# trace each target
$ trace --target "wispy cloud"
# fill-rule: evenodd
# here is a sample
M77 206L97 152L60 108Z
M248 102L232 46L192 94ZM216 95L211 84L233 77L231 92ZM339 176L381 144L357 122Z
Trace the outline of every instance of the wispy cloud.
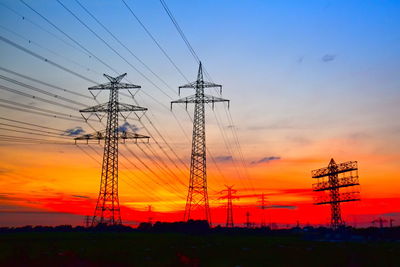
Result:
M217 156L216 158L215 156L215 161L218 162L226 162L232 160L232 156Z
M12 172L12 170L4 168L0 168L0 174L3 174Z
M292 210L297 209L297 206L287 205L265 205L267 206L262 207L264 206L257 206L258 208L273 209L288 209Z
M256 161L252 161L251 164L255 164L268 163L272 161L279 160L281 159L281 157L275 156L269 156L267 157L261 158L260 160Z
M89 199L90 197L89 196L77 195L72 195L72 197L77 198Z
M302 56L297 59L297 63L301 64L303 62L304 58L304 56Z
M76 136L84 133L85 131L80 127L79 126L69 129L65 130L63 135L72 136Z
M140 128L133 124L128 123L130 122L125 122L125 123L119 126L118 129L119 132L125 132L129 130L133 131L131 132L136 132L140 130Z
M226 126L225 127L225 128L230 129L238 129L238 127L234 125L228 125Z
M326 62L324 63L328 62L333 61L336 59L336 55L332 54L326 54L321 58L322 62Z
M382 214L382 216L386 216L395 217L400 216L400 212L388 212L390 213L386 213Z

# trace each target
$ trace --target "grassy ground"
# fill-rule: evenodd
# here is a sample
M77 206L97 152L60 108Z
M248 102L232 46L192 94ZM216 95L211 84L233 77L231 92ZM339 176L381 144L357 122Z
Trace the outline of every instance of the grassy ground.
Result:
M274 237L250 235L238 235L208 234L203 236L195 235L156 233L95 233L73 232L47 232L41 233L0 233L0 266L166 266L261 266L399 266L400 258L400 242L380 242L358 243L305 241L297 237Z

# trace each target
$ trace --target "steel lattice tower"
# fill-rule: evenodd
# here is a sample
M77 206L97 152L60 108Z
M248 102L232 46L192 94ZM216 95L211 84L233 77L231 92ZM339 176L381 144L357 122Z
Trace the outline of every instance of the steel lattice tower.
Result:
M344 225L344 222L341 215L341 208L340 203L343 202L355 201L360 200L358 191L354 191L343 193L338 192L340 188L356 186L359 185L357 161L353 161L337 164L332 158L328 166L328 167L315 170L312 171L312 178L317 178L319 183L313 184L313 191L329 191L328 196L323 196L317 199L315 205L327 204L331 204L331 228L336 229ZM338 176L342 174L342 178Z
M233 186L230 186L224 185L228 188L226 189L221 191L221 193L227 192L226 196L220 197L221 198L226 198L227 200L227 214L226 227L234 228L233 211L233 202L232 202L234 198L240 198L236 196L233 196L233 194L236 194L237 190L233 189Z
M261 206L260 207L262 211L261 226L262 227L266 227L265 216L265 209L267 208L266 203L266 197L264 193L263 192L260 196L260 198L258 202L259 202Z
M250 216L251 216L250 212L248 210L246 213L246 226L247 228L251 228Z
M184 221L192 219L192 211L202 208L204 211L204 218L211 225L211 219L207 189L206 147L205 122L205 104L210 102L214 108L214 102L228 102L229 106L229 100L205 94L204 91L205 88L219 88L222 94L222 85L215 84L210 82L204 81L203 74L202 63L200 62L196 81L179 87L179 95L182 88L186 88L195 89L195 95L187 97L171 102L171 108L173 103L185 103L187 108L188 103L195 103L194 112L192 144L189 185L184 217Z
M141 135L134 133L123 132L119 131L119 113L125 119L128 117L122 115L123 112L145 112L147 108L127 104L119 103L118 93L120 89L137 89L141 87L133 84L121 83L121 81L126 75L126 73L114 78L105 74L104 75L109 81L108 83L97 85L89 88L90 91L95 90L110 90L109 101L106 103L80 110L81 113L90 113L89 117L84 117L86 121L92 114L97 116L101 121L101 117L97 113L107 113L106 131L85 135L75 138L75 141L82 140L89 142L89 140L104 140L104 147L101 178L100 189L96 206L92 222L92 227L100 224L111 225L122 224L121 219L118 192L118 146L120 139L124 142L128 139L148 139L148 136Z

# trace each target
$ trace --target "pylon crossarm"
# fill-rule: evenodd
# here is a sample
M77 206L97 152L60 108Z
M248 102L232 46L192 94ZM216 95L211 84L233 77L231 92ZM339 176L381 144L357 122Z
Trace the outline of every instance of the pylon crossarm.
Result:
M359 201L360 199L359 193L358 191L354 191L352 192L338 193L338 199L334 200L328 195L317 197L314 198L315 204L316 205L329 204L342 202Z
M119 104L118 109L117 107L118 112L133 112L142 111L144 112L148 110L147 108L142 107L128 104L120 103Z
M217 84L205 81L201 82L200 84L196 81L177 87L180 89L192 88L192 89L199 85L203 87L204 88L222 88L222 85Z
M110 88L125 89L139 89L142 87L134 84L122 83L115 84L111 83L106 83L104 84L96 85L88 88L90 91L95 90L110 90Z
M225 102L229 102L230 100L225 99L209 95L204 95L204 97L203 98L199 100L196 96L197 95L193 95L191 96L186 97L173 101L171 101L171 104L182 103L198 103L196 102L204 103L208 103Z
M128 140L134 140L134 143L137 143L138 140L142 140L148 143L150 138L150 136L143 135L135 133L125 132L119 132L118 135L118 141L122 143L124 143ZM89 134L85 134L74 138L76 144L80 141L83 141L83 143L89 144L89 141L97 141L94 143L98 143L102 140L106 139L105 133L103 132L95 132L97 133Z
M93 140L105 140L106 138L106 132L104 131L100 131L93 133L89 134L85 134L78 137L74 138L75 141L84 140L84 141ZM127 139L149 139L150 137L148 136L130 132L124 131L119 131L118 134L117 138L126 140Z
M187 84L177 87L179 88L177 89L185 89L189 88L194 89L196 88L196 82L192 82Z
M217 84L209 82L203 81L199 83L196 81L178 87L179 92L179 96L180 94L181 89L195 89L199 86L203 88L219 88L221 94L222 92L222 85Z
M148 136L135 133L127 132L122 132L121 137L118 138L125 139L147 139L147 141L148 141L150 137Z
M106 112L104 113L110 112L110 106L108 102L107 103L101 104L91 107L80 110L78 110L82 113L89 113ZM128 112L147 111L147 108L142 107L128 104L120 103L119 102L116 111L119 112Z
M332 175L343 173L345 172L357 170L357 161L350 161L342 163L338 164L335 164L335 168L336 169L332 170L332 167L327 167L318 169L311 172L312 176L312 178L319 178L327 176Z
M108 110L108 103L103 103L105 104L101 104L94 106L79 110L79 112L84 113L88 113L103 112L107 112Z

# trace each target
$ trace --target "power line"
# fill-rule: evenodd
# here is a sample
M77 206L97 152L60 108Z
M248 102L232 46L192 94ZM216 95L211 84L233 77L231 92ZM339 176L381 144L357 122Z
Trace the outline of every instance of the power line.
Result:
M175 181L178 181L181 185L185 185L184 184L180 179L176 179L178 178L169 167L163 164L161 164L165 167L162 167L159 163L159 162L163 163L162 159L160 158L157 160L155 160L156 156L149 148L151 154L152 153L154 157L151 157L143 148L138 145L137 146L142 152L145 156L147 158L155 165L157 166L160 171L162 171L165 177L169 176L171 178Z
M158 75L146 64L135 54L132 51L129 47L128 47L122 42L102 23L84 6L83 6L79 0L75 0L75 2L91 16L107 33L111 35L114 40L115 40L123 47L137 60L149 71L158 79L171 90L174 90Z
M167 14L171 21L174 25L180 36L185 43L190 53L191 53L195 60L198 65L200 62L201 61L196 52L193 48L186 36L181 28L170 10L164 0L160 0L160 2L162 5ZM212 81L211 77L210 76L205 67L203 67L203 71L210 81Z
M36 53L30 50L25 48L22 46L17 44L6 38L2 36L0 36L0 40L22 51L47 63L65 71L80 78L89 82L97 84L96 82L78 73L60 65L59 64L44 57L39 55Z
M136 166L129 158L122 154L121 154L124 159L129 163L131 164L145 176L148 178L154 183L171 193L171 190L164 185L159 183L159 182L150 175L145 172ZM152 197L153 196L155 197L152 199L156 199L164 202L164 198L159 196L153 192L155 188L149 185L148 185L147 181L142 181L142 179L138 179L143 182L141 183L143 184L139 184L135 181L134 181L138 186L137 190L138 189L143 188L144 185L145 187L150 190L145 190L148 196ZM122 163L121 165L129 171L133 175L134 173L126 166ZM173 195L179 197L180 199L180 196L175 193L172 192ZM135 175L136 179L139 176ZM176 206L173 207L176 208ZM150 192L152 193L147 193Z
M76 15L61 2L62 1L57 0L58 3L66 10L76 19L86 28L100 40L110 49L116 54L124 61L133 69L137 72L143 77L150 83L158 89L165 95L170 98L172 98L167 94L157 85L138 69L134 66L106 41L101 37L85 23Z
M38 111L47 113L52 115L56 115L63 116L69 119L72 119L76 121L82 122L84 121L83 118L76 116L60 112L54 111L48 109L40 108L35 106L27 105L16 102L10 100L0 99L0 103L1 102L21 107L25 109L29 109L36 110ZM3 107L5 107L13 109L17 109L17 107L12 107L5 105L2 104ZM0 88L2 87L0 84Z
M42 128L52 130L63 132L65 131L63 130L62 130L54 128L44 126L36 124L20 121L7 118L1 117L0 118L1 120L5 120L10 122L19 123L21 124L33 126Z
M33 99L50 104L57 106L61 106L68 109L72 110L77 111L77 109L71 107L57 102L39 97L26 93L20 91L12 88L1 85L0 84L0 89L3 90L29 98ZM0 100L5 101L7 101L3 99L0 99ZM12 102L14 101L9 101ZM79 118L78 116L77 118Z
M228 152L231 156L231 161L235 169L236 173L240 178L241 179L239 179L241 183L247 187L242 180L244 180L242 176L242 174L239 170L238 165L234 158L235 155L234 154L232 151L231 147L228 142L229 142L228 138L225 134L223 127L224 126L221 126L220 118L218 117L218 113L214 111L214 115L218 126L224 141L225 146ZM250 187L251 188L252 188L251 184ZM254 189L253 190L254 192Z
M64 60L68 61L81 68L87 71L91 71L99 75L100 74L85 66L75 61L70 58L56 52L48 48L47 48L40 44L32 40L25 37L20 34L1 25L0 26L2 28L6 31L26 41L30 44L33 44L42 49L47 51L52 54L64 59Z
M27 21L36 27L44 32L45 32L50 35L67 45L86 55L87 55L90 59L91 55L86 53L83 49L79 49L79 48L73 45L62 38L58 36L52 32L43 27L32 20L25 15L23 15L10 7L3 3L0 3L0 4L16 15L20 17L23 21Z
M155 183L163 187L163 185L161 184L151 176L150 176L142 170L128 158L120 151L120 155L127 161L131 164L144 175L149 178ZM147 182L142 182L144 183L139 185L134 179L131 179L127 176L125 176L137 185L140 187L136 188L135 186L135 189L139 189L139 190L144 186L151 190L147 191L145 190L142 192L146 192L152 191L154 191L150 189L154 189L154 188L148 185ZM127 170L134 176L137 178L137 177L126 165L121 162L121 165ZM102 156L101 154L90 145L87 146L94 151L97 155ZM146 194L150 196L154 195L158 200L163 200L155 194L154 193L150 194ZM98 163L101 165L101 162ZM138 180L142 181L141 179Z
M197 64L201 61L200 60L195 51L192 47L190 43L183 32L179 25L175 19L172 13L169 9L165 2L163 0L159 0L162 5L164 9L174 25L181 37L187 46L190 52L195 59Z
M82 97L88 99L93 100L93 97L88 96L80 93L69 90L46 82L24 75L11 70L0 66L0 70L28 80L44 85L52 88L58 90L71 94Z
M155 176L159 179L163 181L165 183L169 185L178 195L182 194L182 192L174 187L173 187L171 183L165 180L156 173L139 157L125 144L125 147L129 153L133 156L149 171Z
M55 140L41 139L37 138L19 137L7 135L0 134L0 141L25 142L38 143L43 144L41 143L52 144L64 144L73 145L73 143L68 142L64 142Z
M0 123L0 125L11 127L19 129L34 131L43 133L57 135L57 136L61 136L64 131L61 131L57 133L48 131L45 131L37 129L26 127L15 125L4 123Z
M130 178L129 176L125 176L121 174L120 176L125 183L134 189L137 190L144 192L151 199L156 201L159 200L163 200L162 198L153 193L150 194L149 191L143 189L143 185L151 189L144 181L143 184L138 184L138 182L134 179ZM101 162L95 158L89 153L81 147L79 145L75 145L88 156L95 161L101 166ZM89 145L85 147L88 147L94 151L97 155L102 156L99 152L92 147L92 146ZM134 173L121 162L121 165L128 170L131 174L137 178L137 176L133 174ZM130 183L126 180L128 180L136 184L138 186L134 186ZM176 208L173 206L172 206L172 207Z
M251 179L249 179L249 175L247 165L245 162L243 154L240 143L238 137L235 125L233 119L229 110L227 111L225 108L225 112L228 117L228 122L229 120L230 124L232 127L230 127L232 132L234 136L234 139L236 143L240 158L242 164L245 171L245 173L248 179L253 190L254 192L254 186Z
M145 31L147 34L153 41L166 57L169 61L180 74L187 82L189 81L187 78L180 69L171 58L167 53L162 47L160 44L150 32L147 28L137 16L130 7L124 0L121 0L132 15L137 21Z
M100 59L88 50L82 45L65 32L58 27L58 26L53 23L48 19L23 0L20 0L20 2L21 2L31 10L41 17L44 20L60 32L74 43L84 50L86 52L89 54L105 66L116 73L119 73L109 65Z
M87 105L65 97L51 93L47 91L30 85L24 83L2 75L0 75L0 79L4 80L6 81L20 86L46 95L49 96L59 99L66 102L84 107L87 107ZM70 108L72 108L69 106L65 106Z
M45 136L55 138L68 139L70 139L65 137L54 135L41 133L37 133L25 131L17 130L13 129L9 129L0 127L0 130L11 131L11 132L22 133L26 134L33 135Z

